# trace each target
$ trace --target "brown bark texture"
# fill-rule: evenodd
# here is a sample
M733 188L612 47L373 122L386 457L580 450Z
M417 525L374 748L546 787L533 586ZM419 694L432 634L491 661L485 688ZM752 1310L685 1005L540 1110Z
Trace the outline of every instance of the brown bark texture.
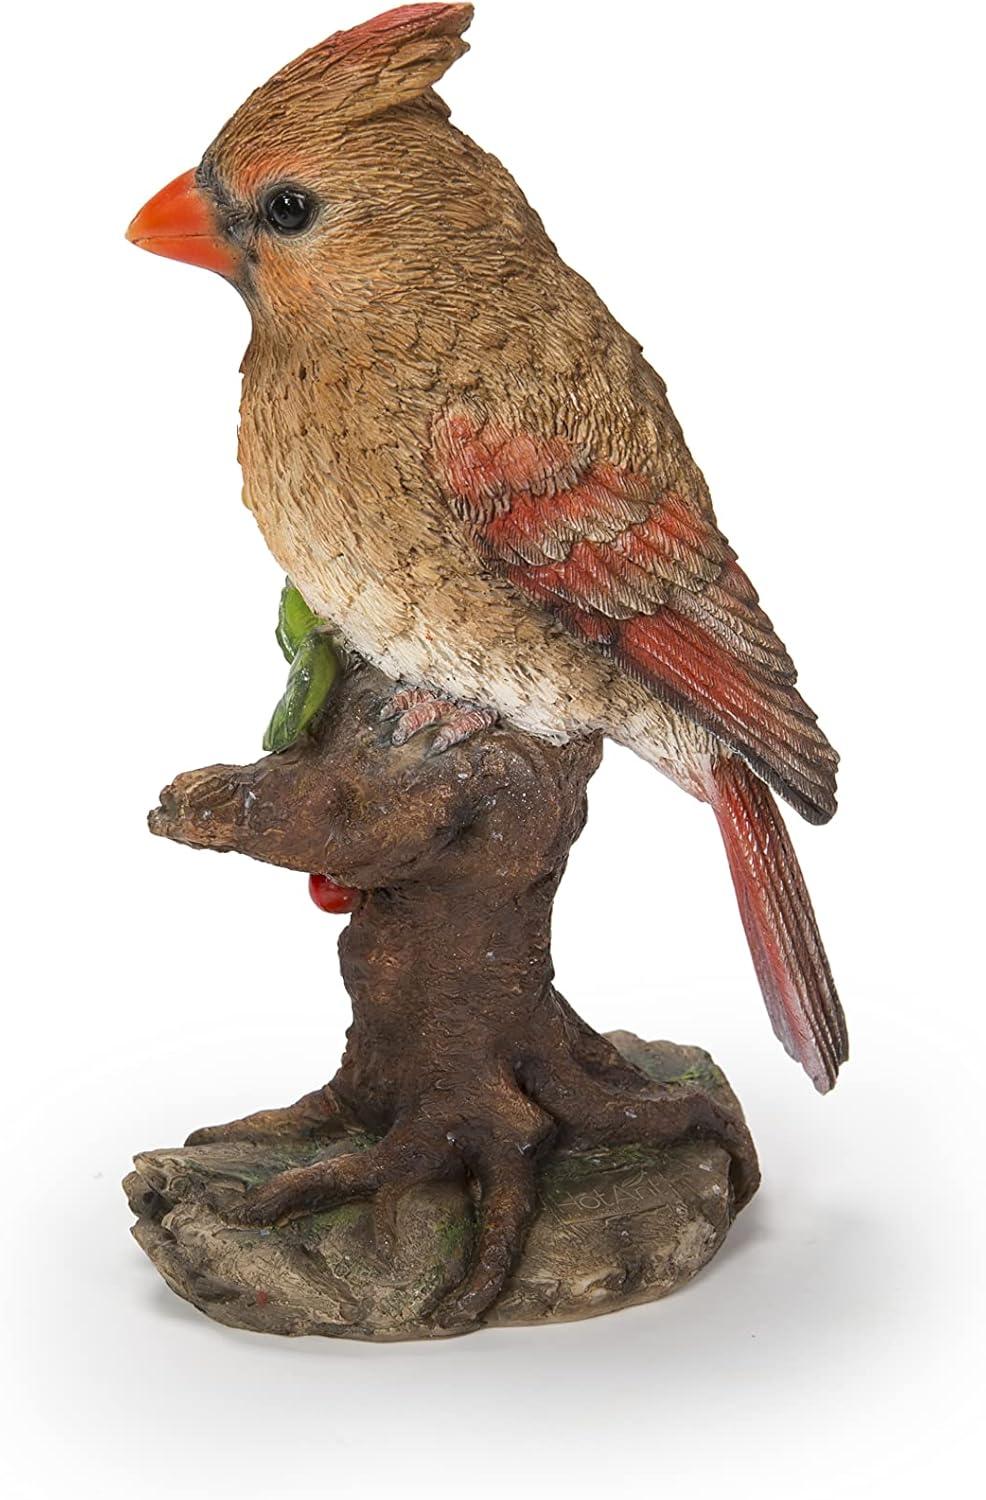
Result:
M382 715L395 690L392 682L365 664L353 662L313 730L292 749L245 767L221 765L183 774L165 789L149 823L153 832L194 847L237 852L290 869L322 873L362 893L339 942L342 974L354 1008L342 1064L331 1082L292 1105L193 1133L188 1146L308 1139L358 1140L358 1148L319 1152L222 1201L224 1221L241 1225L283 1224L352 1200L372 1200L373 1236L380 1253L394 1255L403 1196L425 1183L465 1182L475 1202L475 1231L461 1276L426 1313L436 1333L464 1330L488 1319L514 1268L538 1206L538 1178L553 1155L633 1145L656 1149L705 1140L728 1152L730 1216L749 1201L759 1182L756 1152L734 1096L694 1071L659 1083L578 1017L554 987L550 948L550 913L571 845L585 824L587 783L601 760L601 741L593 737L558 746L500 726L435 755L431 730L395 746Z

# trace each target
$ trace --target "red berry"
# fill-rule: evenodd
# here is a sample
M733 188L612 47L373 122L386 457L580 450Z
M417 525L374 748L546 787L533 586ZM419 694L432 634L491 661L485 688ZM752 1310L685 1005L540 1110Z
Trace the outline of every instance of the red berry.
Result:
M322 874L313 873L309 875L308 887L311 898L321 911L333 913L348 913L354 909L359 894L357 890L338 884Z

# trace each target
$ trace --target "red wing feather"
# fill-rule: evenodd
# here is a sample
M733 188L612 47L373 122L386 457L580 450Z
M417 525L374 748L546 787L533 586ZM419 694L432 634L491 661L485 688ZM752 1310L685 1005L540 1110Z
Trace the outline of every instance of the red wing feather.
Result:
M731 548L710 517L675 492L660 489L653 479L601 460L569 439L516 433L457 409L435 424L432 458L446 498L488 564L584 640L605 651L621 668L705 727L744 758L810 821L823 822L834 813L836 756L795 687L796 670Z

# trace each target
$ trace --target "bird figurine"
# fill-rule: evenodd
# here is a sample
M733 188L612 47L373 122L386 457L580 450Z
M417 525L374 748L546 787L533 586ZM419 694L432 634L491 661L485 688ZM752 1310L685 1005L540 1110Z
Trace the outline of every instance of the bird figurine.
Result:
M712 810L721 831L749 946L775 1033L821 1091L830 1089L848 1052L845 1022L804 880L774 794L815 824L834 814L837 757L796 686L796 669L715 518L705 480L688 450L660 379L590 286L562 261L538 217L504 167L453 126L433 87L464 50L471 5L408 4L328 39L286 66L247 98L199 162L150 200L129 226L128 238L142 248L217 272L237 288L252 314L252 338L244 360L239 452L246 498L270 549L315 618L331 621L337 639L400 685L384 709L396 745L431 727L435 754L499 721L556 743L599 733L631 749Z

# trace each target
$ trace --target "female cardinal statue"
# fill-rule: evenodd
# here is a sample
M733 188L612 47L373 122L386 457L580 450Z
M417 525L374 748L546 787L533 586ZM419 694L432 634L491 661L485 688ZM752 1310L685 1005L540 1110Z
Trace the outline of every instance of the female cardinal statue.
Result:
M239 450L247 501L270 549L315 617L329 622L347 651L378 668L395 686L379 710L395 748L428 731L430 754L440 755L499 724L557 746L602 734L630 748L711 809L721 831L751 953L775 1033L821 1091L830 1089L848 1052L844 1019L801 872L774 794L814 824L833 816L837 757L796 686L796 669L715 518L707 488L668 403L663 382L588 284L564 263L509 172L453 126L433 86L464 50L470 4L405 5L312 48L252 93L191 170L150 199L127 231L139 247L216 272L236 286L250 310L254 332L245 359Z

